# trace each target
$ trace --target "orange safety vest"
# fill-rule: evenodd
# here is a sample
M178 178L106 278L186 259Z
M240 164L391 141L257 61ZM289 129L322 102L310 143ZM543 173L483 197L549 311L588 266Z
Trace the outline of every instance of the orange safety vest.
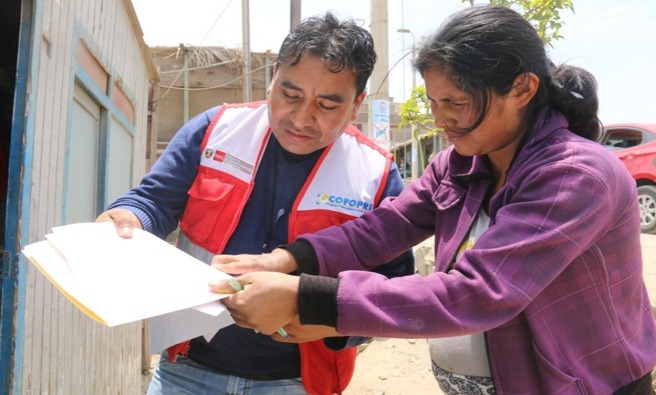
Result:
M198 173L188 193L189 199L180 223L186 246L180 247L201 259L221 253L238 224L243 209L252 191L256 171L270 135L266 102L255 102L233 105L223 105L209 126L201 146L201 158ZM341 136L324 150L299 193L290 212L288 237L290 241L299 235L313 232L348 221L377 206L381 199L391 163L391 156L378 147L353 126L349 126ZM299 344L301 359L301 373L306 392L317 395L341 393L351 380L355 366L356 347L336 351L326 348L322 340ZM177 353L185 351L188 346L182 343L170 349L170 359L174 359Z

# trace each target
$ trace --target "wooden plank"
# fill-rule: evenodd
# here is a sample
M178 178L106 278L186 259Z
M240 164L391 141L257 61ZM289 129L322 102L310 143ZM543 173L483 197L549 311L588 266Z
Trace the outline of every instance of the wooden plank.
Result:
M63 166L59 165L64 155L60 148L65 139L65 126L67 99L67 92L62 85L62 78L66 64L70 58L66 52L66 44L71 36L68 32L68 22L69 18L65 10L61 8L60 3L52 4L51 19L52 53L47 59L49 71L48 80L51 81L47 94L53 99L48 102L46 109L49 119L49 128L43 130L44 134L49 133L50 143L47 147L49 155L42 159L49 169L48 179L44 181L42 189L50 198L51 203L47 207L46 226L52 226L60 222L61 214L57 206L53 204L53 198L58 187L61 183ZM62 357L62 343L64 335L61 326L65 318L61 309L62 305L62 297L54 287L48 286L49 299L44 309L44 322L47 316L51 325L44 333L44 343L47 347L42 354L42 358L45 362L42 366L42 376L46 381L43 386L50 392L52 388L64 388L63 383L66 379L64 375L60 375L57 368L65 363Z
M67 131L68 117L70 113L70 92L72 92L72 62L75 45L72 39L73 35L75 16L72 8L66 6L63 10L62 27L62 58L58 63L57 73L61 76L61 119L59 125L60 130ZM65 298L59 294L57 308L59 315L57 354L55 359L58 366L67 365L73 360L72 345L74 340L72 337L74 333L72 317L73 307ZM74 393L74 387L75 375L68 374L64 375L59 374L54 387L65 393ZM63 165L66 154L66 133L59 133L57 161L59 170L59 177L63 177L65 169ZM61 218L63 203L63 182L57 182L53 187L52 192L56 209L55 218ZM55 220L56 224L60 220Z
M44 380L41 356L44 349L43 338L43 329L39 325L47 327L51 325L44 316L44 306L47 301L44 289L43 276L31 270L28 275L34 276L34 293L26 295L26 306L30 306L30 296L33 309L25 312L32 315L25 317L26 326L30 324L31 346L24 350L25 362L23 372L28 372L27 381L23 383L23 388L28 390L32 393L41 393ZM42 130L44 109L46 104L44 95L37 91L37 105L35 123L35 130L33 164L33 175L34 185L32 189L32 197L39 202L44 198L40 187L43 179L43 148L37 136L36 130ZM50 29L51 3L43 3L42 37L37 37L36 41L42 42L41 56L42 64L32 86L45 88L48 74L48 53L51 52L49 47L51 40ZM32 219L31 226L37 229L40 222L44 222L42 210L40 208L30 215ZM31 205L34 212L35 202ZM46 140L45 136L41 139Z

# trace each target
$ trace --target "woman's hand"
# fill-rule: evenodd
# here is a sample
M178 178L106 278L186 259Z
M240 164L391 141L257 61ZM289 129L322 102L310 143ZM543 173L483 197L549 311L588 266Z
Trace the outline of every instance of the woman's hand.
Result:
M240 274L252 272L263 271L286 273L292 273L297 271L297 263L290 252L284 249L276 248L271 253L258 255L243 254L237 255L214 255L212 262L212 266L226 273L235 274Z
M220 300L228 309L236 324L242 327L254 329L264 334L270 335L276 333L277 329L285 326L297 318L298 313L297 304L299 277L275 272L255 272L242 275L231 280L237 280L244 290L235 292L233 286L229 285L229 280L222 280L216 283L211 283L210 287L213 292L233 295Z

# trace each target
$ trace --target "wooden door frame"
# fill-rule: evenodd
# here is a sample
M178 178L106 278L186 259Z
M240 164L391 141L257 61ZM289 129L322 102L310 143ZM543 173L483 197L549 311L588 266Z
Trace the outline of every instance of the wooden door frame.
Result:
M2 265L0 302L0 393L21 394L22 373L24 302L26 275L25 258L20 255L21 246L26 244L28 235L31 183L31 171L36 89L32 82L37 70L40 48L35 42L34 37L40 37L40 27L37 21L41 20L42 0L12 0L20 2L21 9L17 61L12 118L7 195L7 208L5 220L5 251L2 255Z

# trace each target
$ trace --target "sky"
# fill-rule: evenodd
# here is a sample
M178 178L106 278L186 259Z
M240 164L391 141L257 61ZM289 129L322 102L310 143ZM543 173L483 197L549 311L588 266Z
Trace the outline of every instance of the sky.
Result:
M656 0L573 0L575 11L562 11L564 25L561 29L562 39L554 42L548 53L555 64L565 63L585 68L594 74L599 83L600 119L605 124L624 122L656 123ZM242 0L132 0L143 31L146 44L150 46L174 46L178 45L240 47L242 40L241 16ZM411 50L413 43L431 34L448 15L469 5L458 0L388 0L389 25L388 46L389 68L389 92L395 101L404 101L409 95L412 84L412 70L409 56L394 66L397 61ZM289 28L290 15L289 0L250 0L250 47L253 52L277 51ZM341 18L351 18L361 21L363 27L368 28L370 19L370 2L365 0L302 0L301 19L331 10ZM399 33L397 29L408 29L411 33ZM421 76L415 74L417 84L422 83ZM477 5L487 1L477 0Z

